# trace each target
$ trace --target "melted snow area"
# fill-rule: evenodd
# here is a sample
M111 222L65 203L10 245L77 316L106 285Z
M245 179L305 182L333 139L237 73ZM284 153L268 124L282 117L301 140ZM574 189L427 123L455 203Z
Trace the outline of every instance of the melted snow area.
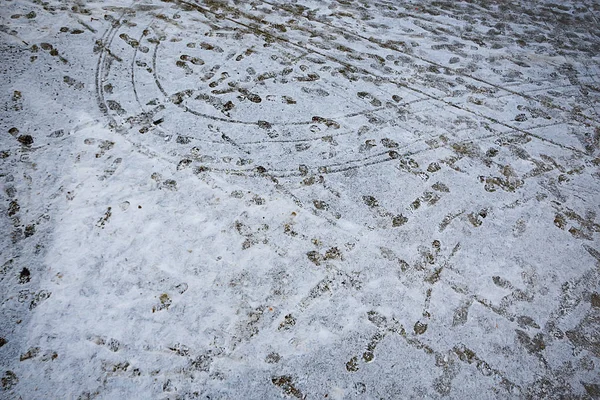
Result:
M0 399L408 399L600 398L600 1L264 0L108 0L3 0L0 4Z

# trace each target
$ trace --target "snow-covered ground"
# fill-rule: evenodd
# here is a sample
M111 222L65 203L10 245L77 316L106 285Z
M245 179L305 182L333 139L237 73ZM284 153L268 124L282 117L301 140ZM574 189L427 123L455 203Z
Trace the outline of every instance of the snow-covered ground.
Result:
M0 399L183 399L354 398L377 399L434 398L600 398L600 158L600 2L591 0L570 1L208 0L170 1L4 0L0 3L0 234Z

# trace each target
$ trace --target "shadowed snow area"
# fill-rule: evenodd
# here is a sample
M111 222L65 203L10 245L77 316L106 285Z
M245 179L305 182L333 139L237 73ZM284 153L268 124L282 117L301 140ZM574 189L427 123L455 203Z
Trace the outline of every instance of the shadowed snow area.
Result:
M2 0L0 10L0 399L409 399L600 398L600 1L572 1L210 0L177 1Z

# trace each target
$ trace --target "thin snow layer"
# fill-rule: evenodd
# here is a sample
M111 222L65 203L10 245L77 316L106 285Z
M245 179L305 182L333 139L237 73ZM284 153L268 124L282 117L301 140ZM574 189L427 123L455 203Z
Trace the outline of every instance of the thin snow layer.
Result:
M600 398L600 88L600 5L594 1L323 1L235 0L49 1L4 0L0 8L0 164L2 191L0 226L0 397L8 399L81 399L450 398Z

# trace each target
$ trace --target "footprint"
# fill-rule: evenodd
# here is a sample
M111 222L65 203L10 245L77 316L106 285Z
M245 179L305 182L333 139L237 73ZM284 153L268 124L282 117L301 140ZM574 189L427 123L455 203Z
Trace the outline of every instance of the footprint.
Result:
M107 179L113 175L119 166L122 161L122 158L116 158L109 167L105 170L103 175L99 177L99 181L103 181Z
M69 86L74 88L75 89L80 90L84 88L84 83L78 81L68 76L64 76L63 81Z
M133 48L135 48L139 47L139 42L136 40L128 36L127 34L123 33L118 37L120 38Z
M126 114L127 113L117 101L111 100L107 100L107 102L106 102L109 109L116 112L119 116L122 116Z
M315 89L311 89L306 87L302 87L301 89L304 93L313 94L314 94L321 97L326 97L330 95L329 92L326 91L320 88Z
M193 57L185 54L180 56L180 60L183 61L188 61L195 65L204 65L205 63L203 60L197 57Z
M370 101L371 105L373 105L375 107L380 107L382 104L380 100L376 98L371 94L367 92L358 92L357 95L360 99L365 99Z

